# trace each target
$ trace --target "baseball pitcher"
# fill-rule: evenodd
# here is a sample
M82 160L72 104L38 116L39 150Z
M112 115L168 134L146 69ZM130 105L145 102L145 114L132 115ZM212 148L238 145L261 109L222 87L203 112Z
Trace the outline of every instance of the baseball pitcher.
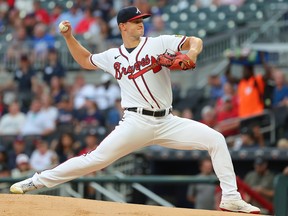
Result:
M178 117L172 114L172 96L170 74L174 70L187 70L195 68L197 59L202 50L202 40L196 37L190 37L178 35L163 35L156 37L143 37L144 33L143 19L150 17L150 14L144 14L137 8L133 6L121 9L116 17L123 40L123 44L118 48L112 48L101 53L92 54L79 43L73 35L69 21L62 22L60 28L62 34L73 57L83 68L93 70L100 68L115 77L121 89L122 106L125 110L124 116L117 127L104 139L97 149L88 154L72 158L52 169L35 174L30 178L12 185L10 189L12 193L22 193L44 187L52 187L98 170L102 169L122 157L138 149L155 144L175 149L190 150L206 150L210 154L215 172L220 181L222 192L221 209L226 211L252 213L260 213L260 209L243 201L238 191L232 161L223 135L207 126L199 122ZM186 50L185 54L179 52Z

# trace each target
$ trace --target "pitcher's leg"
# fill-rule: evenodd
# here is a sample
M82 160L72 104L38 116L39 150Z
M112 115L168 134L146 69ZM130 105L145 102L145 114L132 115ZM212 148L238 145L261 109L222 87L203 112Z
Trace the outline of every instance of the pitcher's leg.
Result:
M134 151L139 148L143 147L146 141L145 135L142 132L142 135L138 134L135 130L133 136L130 132L115 130L107 137L103 141L95 150L85 155L80 156L72 158L56 167L54 169L41 172L41 174L35 174L32 179L37 185L38 181L43 184L47 187L53 187L57 185L71 180L84 175L91 173L91 172L100 170L107 166L116 160Z
M191 150L207 150L211 158L213 165L214 170L216 174L220 181L220 185L222 189L222 198L227 198L228 199L232 198L239 199L240 195L237 189L236 179L230 153L229 153L225 139L222 134L207 126L201 123L187 119L180 118L173 115L169 120L165 122L165 126L158 130L160 134L159 139L160 145L167 147L176 149Z
M70 159L62 164L61 164L53 169L44 171L39 174L35 174L32 178L13 184L10 188L11 193L24 193L30 190L33 190L43 186L52 187L57 185L87 174L93 171L97 171L107 166L119 158L128 154L135 150L150 144L152 142L154 135L154 131L150 124L150 121L144 118L136 118L131 114L127 114L125 120L112 132L105 138L97 148L97 149L88 154Z
M53 187L57 185L85 175L90 173L94 171L98 171L112 163L112 162L118 158L116 154L113 153L113 148L109 149L109 144L102 143L101 146L107 146L106 157L102 157L102 153L97 149L93 151L88 154L72 158L66 161L53 169L44 171L39 174L35 173L32 179L35 185L39 185L43 184L47 187Z

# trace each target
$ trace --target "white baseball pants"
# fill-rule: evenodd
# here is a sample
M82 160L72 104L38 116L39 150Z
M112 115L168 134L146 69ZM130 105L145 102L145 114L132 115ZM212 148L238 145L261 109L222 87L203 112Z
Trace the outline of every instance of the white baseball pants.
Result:
M112 163L116 160L138 149L155 144L175 149L188 150L207 150L210 154L215 172L220 181L220 185L222 190L222 199L239 199L240 195L237 191L237 186L232 161L223 135L207 126L199 122L171 115L163 117L158 117L147 116L125 110L124 119L101 143L95 150L85 156L74 157L61 164L53 169L44 171L39 174L36 173L32 178L35 185L44 185L47 187L52 187L57 185L88 174L94 171L100 170Z

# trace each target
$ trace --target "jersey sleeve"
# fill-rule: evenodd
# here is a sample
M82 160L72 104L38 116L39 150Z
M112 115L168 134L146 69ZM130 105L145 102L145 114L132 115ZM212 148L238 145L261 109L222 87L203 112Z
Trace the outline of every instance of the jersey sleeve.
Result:
M181 47L187 38L186 36L180 35L162 35L160 37L163 43L165 49L176 51L180 51L181 49Z
M112 56L111 55L111 54L109 55L110 51L111 50L107 50L107 51L100 53L96 54L92 54L90 57L90 61L93 65L98 67L105 71L110 72L111 72L109 68L109 65L111 65L111 57L109 59L109 56ZM110 59L110 62L109 60Z

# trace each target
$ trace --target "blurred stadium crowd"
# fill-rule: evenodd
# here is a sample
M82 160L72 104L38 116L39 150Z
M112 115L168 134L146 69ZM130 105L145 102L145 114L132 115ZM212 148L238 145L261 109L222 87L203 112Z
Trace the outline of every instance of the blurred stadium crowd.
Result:
M223 0L197 1L149 0L119 1L106 0L66 1L0 0L0 8L1 68L9 72L13 79L0 85L0 177L19 177L50 168L70 158L90 151L96 148L99 143L121 120L123 112L121 108L119 88L108 74L103 74L97 85L87 81L80 68L75 72L69 62L63 62L63 49L67 49L58 30L59 21L67 20L71 22L76 37L93 52L99 52L113 46L118 46L121 40L115 17L119 8L132 4L136 5L143 13L152 13L153 17L146 22L146 36L156 36L162 34L182 34L195 35L202 38L214 36L219 32L245 25L250 20L258 21L266 18L262 9L265 5L264 0ZM181 85L174 85L174 114L199 121L224 133L230 148L235 150L244 149L256 150L260 148L273 147L288 149L288 96L287 73L285 69L270 65L266 62L265 53L255 53L242 51L241 59L232 52L226 54L229 64L223 73L209 75L207 83L208 95L204 89L189 88L184 98L180 96ZM242 77L234 77L231 71L233 64L240 60L243 71ZM65 81L71 71L76 74L70 84ZM256 61L262 68L263 74L256 73L255 68ZM249 62L249 54L254 54L253 61ZM271 132L275 133L275 139L270 140ZM194 20L187 24L186 20ZM285 2L279 0L274 2Z

